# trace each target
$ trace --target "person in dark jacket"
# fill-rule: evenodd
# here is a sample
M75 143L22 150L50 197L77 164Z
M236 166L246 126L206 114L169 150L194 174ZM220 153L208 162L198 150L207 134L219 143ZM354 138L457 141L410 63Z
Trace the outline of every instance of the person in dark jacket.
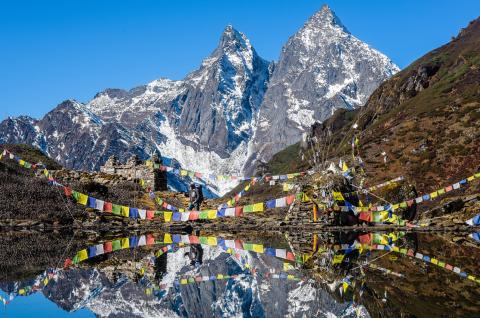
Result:
M197 193L198 210L199 209L200 209L202 202L203 204L204 199L202 185L198 184L195 185L195 189Z
M188 208L188 210L192 210L199 211L200 209L201 204L203 201L203 192L201 186L202 185L196 185L193 183L190 184L190 189L189 194L190 204Z

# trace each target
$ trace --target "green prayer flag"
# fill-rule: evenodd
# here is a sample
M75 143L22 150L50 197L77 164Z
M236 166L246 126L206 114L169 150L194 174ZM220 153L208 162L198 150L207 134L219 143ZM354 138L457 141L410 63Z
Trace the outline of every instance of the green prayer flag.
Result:
M115 251L120 250L122 248L121 243L121 241L119 240L114 240L112 243L112 250Z
M200 236L199 239L200 243L204 245L207 245L208 243L208 238L204 236Z
M119 205L113 204L112 207L112 214L119 215L121 214L121 206Z

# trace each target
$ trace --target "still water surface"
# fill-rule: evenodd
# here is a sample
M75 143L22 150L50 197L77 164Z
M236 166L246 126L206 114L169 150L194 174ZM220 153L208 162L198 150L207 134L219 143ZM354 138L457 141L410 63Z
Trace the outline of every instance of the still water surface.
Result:
M220 234L192 235L161 233L146 233L87 235L56 233L9 233L2 236L0 297L4 304L0 310L0 317L255 317L480 317L480 244L469 234L371 233L351 232L257 236L253 234L224 235Z

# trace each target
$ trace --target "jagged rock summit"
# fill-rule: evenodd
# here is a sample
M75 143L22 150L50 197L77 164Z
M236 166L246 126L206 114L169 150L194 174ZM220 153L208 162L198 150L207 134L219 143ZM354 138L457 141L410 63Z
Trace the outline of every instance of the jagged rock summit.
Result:
M280 58L276 65L258 115L258 125L249 149L249 162L246 168L251 171L258 161L268 161L273 154L300 140L301 134L308 130L315 121L321 122L331 116L335 110L340 108L353 109L364 105L371 93L385 80L397 72L399 68L384 55L353 36L326 4L307 21L303 27L289 39L282 50Z
M130 90L106 89L85 104L72 100L65 101L39 120L24 116L4 120L0 125L0 143L27 143L38 147L68 168L96 170L113 154L123 161L135 153L145 160L156 149L164 156L174 158L185 168L206 173L227 174L251 173L259 159L268 159L275 152L299 140L303 131L315 121L322 121L338 108L354 108L362 105L375 88L399 69L388 58L352 36L326 5L306 22L303 28L288 40L277 63L269 62L259 56L246 36L229 25L224 29L217 46L210 55L203 60L199 68L178 81L162 78Z

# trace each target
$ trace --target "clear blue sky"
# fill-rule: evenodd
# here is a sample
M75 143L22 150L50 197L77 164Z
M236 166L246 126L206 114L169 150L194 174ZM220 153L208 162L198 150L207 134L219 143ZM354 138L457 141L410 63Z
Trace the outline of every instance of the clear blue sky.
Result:
M31 1L1 0L0 6L0 119L21 114L40 117L64 100L70 98L85 102L105 88L131 88L161 77L180 79L199 66L202 59L214 49L225 26L229 23L247 35L260 55L269 60L277 59L282 46L323 3L328 3L351 32L357 37L383 52L402 68L428 51L446 42L480 13L480 0L387 1L307 0L281 1L225 0L197 1L89 0Z

